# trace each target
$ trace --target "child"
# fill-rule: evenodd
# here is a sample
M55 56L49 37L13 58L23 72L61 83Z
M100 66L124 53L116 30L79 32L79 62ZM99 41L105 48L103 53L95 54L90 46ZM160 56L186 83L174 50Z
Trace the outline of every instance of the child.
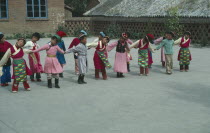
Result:
M185 70L187 73L189 69L190 61L192 60L191 55L189 48L190 47L191 39L190 40L191 33L188 31L187 30L184 34L184 36L175 41L175 44L179 44L180 48L181 47L179 51L178 58L179 63L180 67L180 71L183 72Z
M59 73L62 73L63 71L62 67L61 66L56 57L56 53L59 52L64 54L64 51L60 49L58 45L57 45L60 41L60 37L57 35L55 35L51 37L51 41L50 43L43 46L36 50L31 51L34 53L37 52L44 50L46 50L47 55L45 61L44 71L47 75L48 83L48 88L52 88L52 78L55 78L55 88L60 88L59 83Z
M65 45L63 40L62 39L62 37L64 37L68 35L66 33L62 31L58 31L56 34L60 36L61 40L61 42L58 43L58 45L60 48L61 49L64 51L66 51ZM66 63L66 61L64 55L65 54L62 54L59 52L58 51L56 55L59 62L62 68L63 68ZM59 77L63 78L63 73L61 73L60 72Z
M132 59L132 57L130 53L128 52L130 51L126 51L127 53L128 60L127 61L127 69L129 73L130 71L130 62ZM128 38L126 42L131 45L132 43L133 45L133 41L129 39L130 37L130 33L129 32L125 32L128 36Z
M23 60L24 53L30 53L30 50L22 49L22 47L26 44L26 40L23 38L19 38L14 46L9 48L3 57L0 62L0 67L4 66L4 65L8 60L11 57L13 60L13 74L12 79L14 79L12 88L12 92L15 93L18 91L18 86L20 82L23 82L24 87L26 91L30 91L30 87L28 83L27 82L27 75L31 75L32 73L29 68L28 68L26 63L24 59Z
M174 34L173 32L169 32L167 37L168 38L164 40L159 44L161 45L157 46L155 50L158 50L162 47L164 47L164 51L166 60L166 73L170 75L171 73L172 75L173 63L173 56L174 50L173 52L174 39L173 41Z
M114 72L117 72L117 78L122 78L124 77L123 73L128 73L127 67L128 57L126 50L129 52L130 50L127 42L128 36L126 33L122 33L120 39L118 41L114 42L107 46L108 51L110 51L114 48L116 47L116 53L114 67Z
M29 54L28 56L29 60L30 69L32 72L32 76L31 74L30 78L33 83L34 80L35 82L34 77L36 73L36 80L39 82L41 82L41 73L43 73L43 69L42 65L40 61L40 55L37 51L36 53ZM33 33L32 36L31 41L28 41L24 47L25 48L32 50L35 50L39 48L40 47L37 43L37 40L38 42L40 38L40 34L36 32L37 33Z
M79 74L78 61L78 54L76 53L74 53L75 65L75 74ZM79 37L78 38L74 38L69 47L69 49L70 49L77 46L79 43L80 45L80 42ZM87 36L87 32L86 32L83 30L81 30L79 36L84 35Z
M85 34L81 34L79 37L79 39L80 43L75 47L67 50L66 53L70 53L75 52L73 53L78 53L78 61L79 71L78 84L86 84L88 83L84 81L85 74L88 72L88 66L87 53L87 49L88 49L86 45L87 41L87 36Z
M11 63L11 59L9 58L8 60L4 65L1 71L2 73L3 71L3 75L1 77L0 75L1 82L1 86L4 87L10 85L7 83L11 82L11 76L10 69ZM0 32L0 60L2 59L7 50L11 47L13 46L8 42L6 41L5 40L4 34Z
M95 47L96 49L93 60L94 61L95 71L95 78L98 79L100 78L99 74L100 70L102 72L103 80L107 80L107 76L105 67L106 68L111 68L111 64L109 62L107 58L108 57L107 48L106 48L109 41L109 37L108 36L104 36L103 38L98 41L100 42L94 42L87 45L89 47L87 48Z
M163 40L167 38L168 32L166 32L164 37L161 37L155 40L154 43L155 45L159 45ZM161 57L162 67L165 67L165 60L164 47L161 47Z
M149 54L148 49L152 51L152 52L154 51L151 46L150 42L154 39L154 36L151 34L147 34L143 39L139 40L131 45L130 49L135 48L139 48L138 55L139 53L138 63L140 67L140 76L144 75L148 76L149 72L149 56L150 52Z

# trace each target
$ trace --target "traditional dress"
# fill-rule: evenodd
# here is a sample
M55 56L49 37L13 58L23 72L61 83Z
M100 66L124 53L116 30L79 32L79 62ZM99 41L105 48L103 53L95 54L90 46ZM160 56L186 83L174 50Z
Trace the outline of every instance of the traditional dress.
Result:
M152 53L149 48L148 50L147 48L148 52L148 65L151 69L151 65L153 64L153 60Z
M8 86L8 82L11 82L11 76L10 69L11 63L11 59L9 58L7 62L4 65L2 69L3 75L0 77L1 81L1 86ZM0 43L0 60L1 60L8 49L12 47L12 46L9 42L5 41L6 42Z
M127 65L128 72L130 72L130 62L132 59L132 54L131 56L130 52L126 51L127 53L128 60ZM127 39L127 43L131 45L132 43L133 45L133 41L129 39Z
M29 60L30 70L32 71L32 75L30 77L33 82L34 80L34 76L36 73L36 77L37 81L41 81L41 74L39 73L43 73L43 68L40 60L40 56L39 52L34 53L28 55ZM38 44L31 41L28 41L24 47L25 48L26 48L30 50L35 50L39 48L40 46Z
M53 46L49 43L50 44L47 44L38 49L33 51L34 52L40 52L38 51L46 50L47 55L45 59L44 72L45 73L48 75L48 79L52 79L52 77L56 78L56 79L60 78L58 76L58 74L63 72L63 69L60 64L57 58L56 57L56 53L59 52L64 54L64 51L60 49L58 45Z
M58 59L58 60L62 67L63 66L66 64L66 60L65 59L64 54L62 54L59 52L58 51L56 55ZM63 40L59 43L58 44L58 45L60 48L61 49L64 51L66 51L65 45Z
M78 53L78 62L79 70L79 74L81 74L85 75L88 71L88 66L87 53L87 49L89 48L85 47L87 46L81 43L80 43L75 47L67 50L66 53L73 53L71 52L76 53Z
M164 47L161 47L161 57L162 67L165 67L165 60ZM161 38L156 39L154 42L155 45L159 45L165 38L163 37L159 37Z
M100 78L99 73L101 70L103 78L105 81L107 78L106 69L104 68L110 68L112 67L108 60L108 55L106 47L106 45L101 43L103 42L101 41L97 41L99 42L94 42L88 45L89 44L87 44L89 48L94 47L95 47L96 50L94 55L93 62L94 60L95 72L95 77L96 79Z
M78 53L74 53L75 65L75 74L78 74L79 73L78 62ZM77 46L80 42L79 38L74 38L70 45L68 49L70 49Z
M175 44L179 44L180 48L181 47L179 51L178 58L179 63L180 67L181 72L184 68L187 72L189 69L190 61L192 60L191 53L189 49L191 41L191 39L186 39L183 37L181 38L179 38L176 42L175 40Z
M78 62L79 72L78 83L81 84L86 84L86 82L84 80L85 75L88 71L88 66L87 53L87 49L88 49L86 45L81 43L79 44L75 47L67 50L66 53L70 53L75 52L73 53L78 53Z
M139 40L132 44L130 48L133 49L131 48L136 48L140 49L138 51L138 64L140 67L140 75L144 75L142 74L148 75L149 73L149 68L148 70L149 64L149 56L150 52L149 54L148 49L153 52L154 50L152 48L150 43L145 43L144 45L143 40L142 38L141 40Z
M29 50L24 49L24 51L22 48L18 48L14 45L13 47L9 48L0 62L0 66L2 66L7 62L10 57L13 59L13 74L12 79L14 79L12 90L14 92L18 91L18 88L19 82L23 82L24 87L26 90L30 90L30 88L27 82L27 75L31 75L32 73L29 68L28 68L26 63L24 59L23 60L24 53L28 53L31 51Z
M116 47L116 52L114 66L114 72L117 72L118 75L122 75L123 73L127 73L128 71L127 69L128 55L126 51L126 48L128 52L129 50L129 48L127 42L115 41L117 42L114 42L108 45L107 47L108 51L110 51L114 48Z

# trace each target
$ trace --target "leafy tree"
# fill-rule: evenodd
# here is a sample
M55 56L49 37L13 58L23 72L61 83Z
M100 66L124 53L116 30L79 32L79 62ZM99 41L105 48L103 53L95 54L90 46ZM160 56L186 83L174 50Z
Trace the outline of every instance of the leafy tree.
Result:
M91 0L65 0L65 4L66 4L73 8L73 16L76 17L80 17L84 15L82 14L86 12L86 10L87 6L90 1Z

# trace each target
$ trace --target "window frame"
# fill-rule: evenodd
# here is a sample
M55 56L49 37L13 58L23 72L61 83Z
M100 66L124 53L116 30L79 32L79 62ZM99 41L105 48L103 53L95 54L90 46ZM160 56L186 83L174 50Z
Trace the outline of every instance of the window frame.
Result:
M34 11L35 13L34 8L34 0L32 0L32 6L31 4L32 8L32 11L33 17L29 17L28 14L28 5L27 0L26 1L26 17L29 19L47 19L48 17L48 0L45 0L46 15L45 17L41 17L41 12L42 14L41 9L41 0L38 0L39 4L38 3L39 7L39 17L34 17Z
M2 13L1 15L2 12L0 7L0 20L3 19L8 19L9 18L8 9L8 0L6 0L6 17L2 17Z

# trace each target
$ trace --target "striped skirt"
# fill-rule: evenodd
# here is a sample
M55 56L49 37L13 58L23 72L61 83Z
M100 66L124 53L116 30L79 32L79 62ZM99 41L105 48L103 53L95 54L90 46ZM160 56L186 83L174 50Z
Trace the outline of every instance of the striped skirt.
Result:
M147 49L145 50L139 50L138 53L139 54L138 59L138 65L141 67L148 68L148 60L149 62L148 54L148 50Z
M15 59L17 60L13 60L13 67L14 73L13 71L14 75L14 79L18 82L22 82L27 81L27 75L26 68L26 64L24 59Z
M179 65L189 65L191 60L193 60L191 58L191 54L189 48L180 48L179 55L178 54Z

